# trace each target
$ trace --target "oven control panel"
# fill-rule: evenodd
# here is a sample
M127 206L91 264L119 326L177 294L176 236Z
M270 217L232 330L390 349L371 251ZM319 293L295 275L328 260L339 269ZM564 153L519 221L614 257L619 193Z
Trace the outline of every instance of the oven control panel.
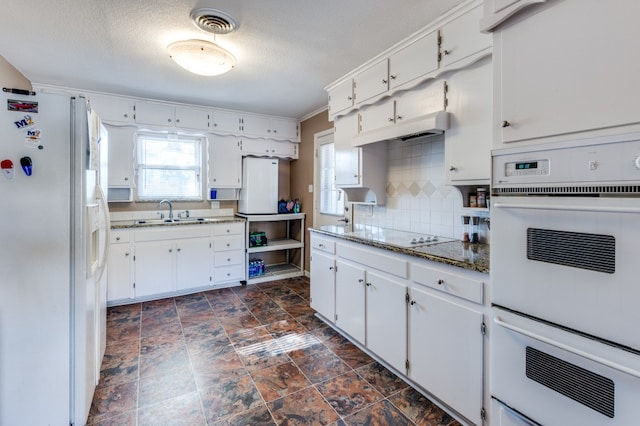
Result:
M504 172L506 177L519 176L549 176L550 162L548 159L541 159L539 160L535 160L507 162L504 164L505 168Z

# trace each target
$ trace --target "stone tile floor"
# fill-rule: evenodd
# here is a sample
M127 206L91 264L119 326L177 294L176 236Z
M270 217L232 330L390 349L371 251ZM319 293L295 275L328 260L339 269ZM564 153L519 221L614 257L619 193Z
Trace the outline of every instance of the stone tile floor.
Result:
M309 280L301 277L255 285L214 290L184 296L109 308L107 323L107 349L88 421L92 425L213 425L332 425L459 425L455 420L314 316L314 312L309 306Z

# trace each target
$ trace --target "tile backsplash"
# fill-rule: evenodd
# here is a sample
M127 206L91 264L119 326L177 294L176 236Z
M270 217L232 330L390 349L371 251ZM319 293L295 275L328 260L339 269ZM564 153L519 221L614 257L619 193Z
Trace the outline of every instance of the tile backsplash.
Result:
M445 184L444 159L444 135L437 135L406 142L396 141L388 142L387 149L388 153L387 170L386 206L354 205L354 223L391 229L456 238L461 238L463 231L461 216L463 212L463 204L461 192L456 188Z

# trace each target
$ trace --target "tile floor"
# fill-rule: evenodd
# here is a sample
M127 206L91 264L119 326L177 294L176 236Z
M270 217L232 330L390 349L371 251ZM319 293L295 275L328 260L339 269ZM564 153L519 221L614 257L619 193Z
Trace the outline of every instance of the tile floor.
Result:
M309 280L303 277L256 285L215 290L138 304L114 307L108 310L107 347L102 367L100 383L95 394L88 421L90 425L213 425L332 425L459 425L456 421L314 316L309 304Z

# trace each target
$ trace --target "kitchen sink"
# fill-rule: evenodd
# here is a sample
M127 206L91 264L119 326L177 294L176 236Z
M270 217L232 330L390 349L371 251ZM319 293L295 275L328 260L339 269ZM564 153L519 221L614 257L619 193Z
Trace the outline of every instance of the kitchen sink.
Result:
M134 222L135 225L167 225L179 223L188 223L209 222L213 222L218 220L213 218L192 217L194 218L188 218L162 219L141 219Z

